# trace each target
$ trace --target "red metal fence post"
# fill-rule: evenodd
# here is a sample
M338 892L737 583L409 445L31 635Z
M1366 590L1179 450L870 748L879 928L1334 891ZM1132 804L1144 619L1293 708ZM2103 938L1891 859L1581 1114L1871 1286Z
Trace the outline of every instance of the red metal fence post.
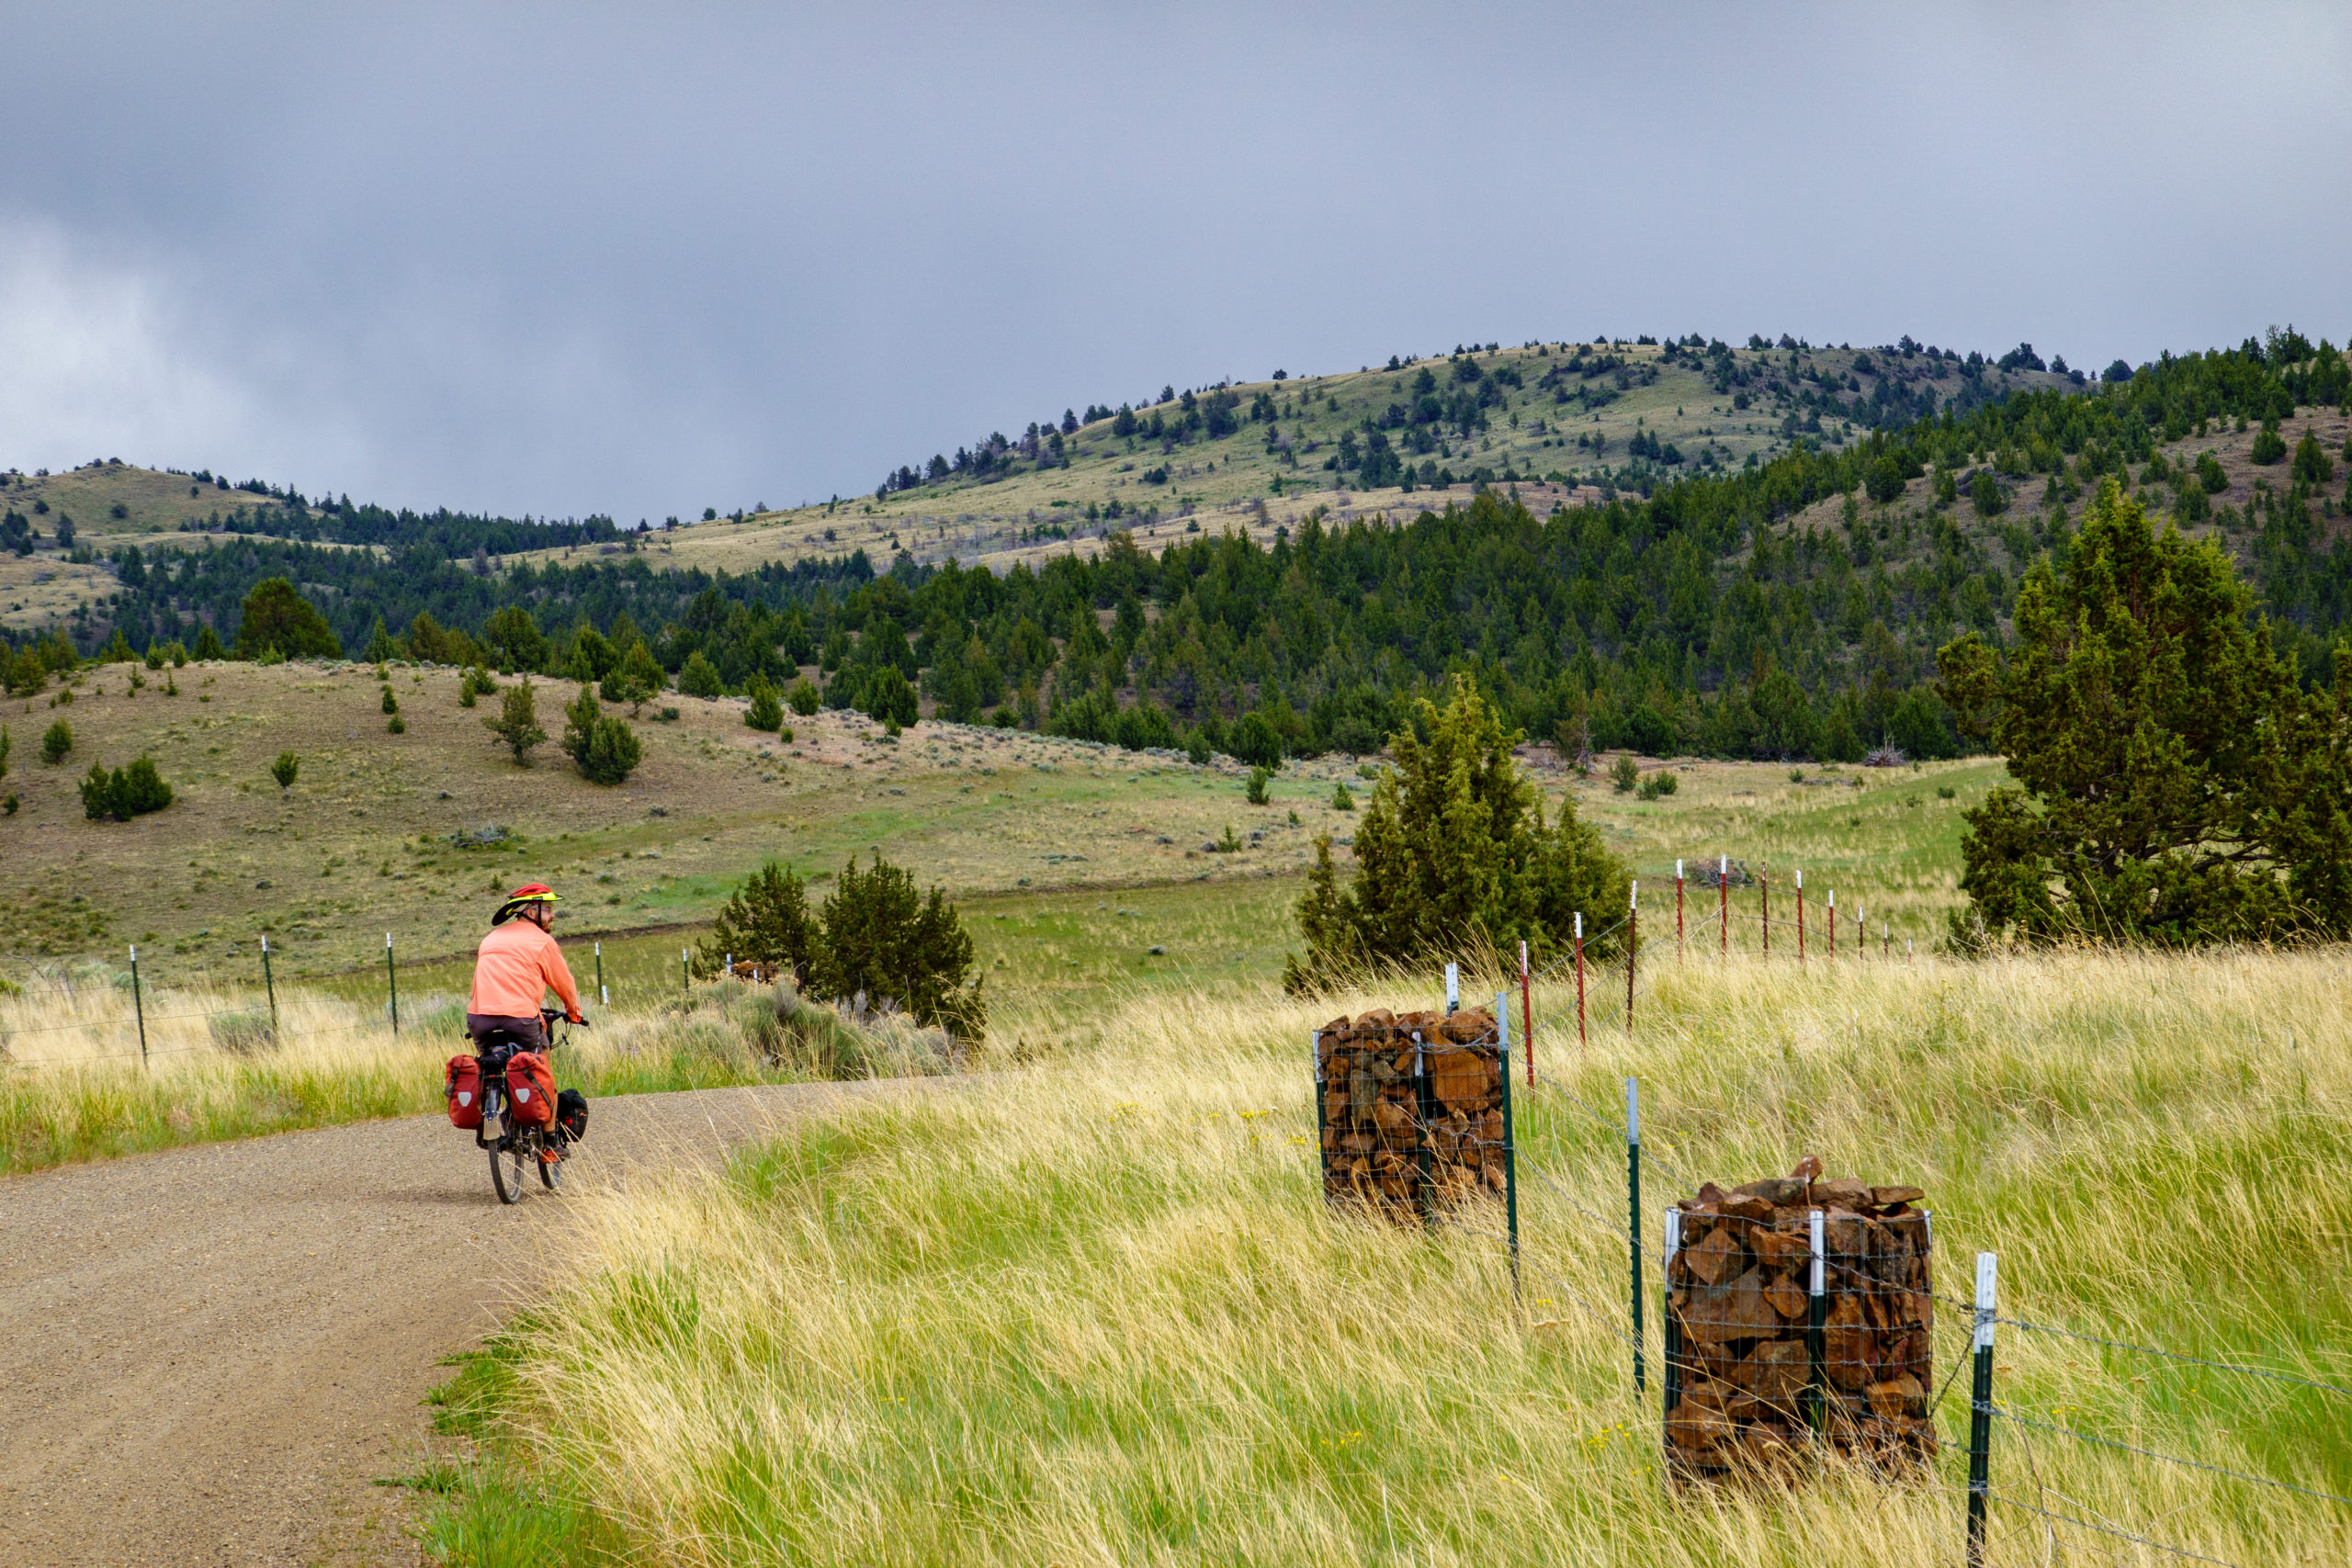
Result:
M1678 964L1683 961L1685 946L1684 916L1684 865L1682 860L1677 859L1677 950Z
M1587 1010L1585 968L1582 949L1582 916L1580 910L1574 915L1574 946L1579 1036L1579 1061L1581 1066L1587 1052Z

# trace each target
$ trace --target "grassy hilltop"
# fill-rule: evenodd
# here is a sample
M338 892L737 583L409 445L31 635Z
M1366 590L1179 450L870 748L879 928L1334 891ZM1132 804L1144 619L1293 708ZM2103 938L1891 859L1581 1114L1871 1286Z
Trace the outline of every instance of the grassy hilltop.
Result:
M2044 368L1971 367L1963 358L1822 346L1666 346L1648 341L1487 346L1357 370L1190 389L1132 406L1143 427L1123 435L1114 411L1096 405L1065 434L1061 417L1014 432L996 457L961 466L911 487L788 509L684 523L662 541L669 561L740 571L764 559L821 556L861 546L881 558L983 561L1000 570L1129 527L1141 544L1232 528L1265 541L1311 511L1402 521L1486 483L1507 483L1537 514L1621 491L1644 491L1685 474L1732 471L1809 440L1842 446L1868 428L1849 415L1821 414L1827 395L1852 400L1883 381L1890 390L1876 411L1891 421L1923 406L1957 406L2014 390L2075 385ZM1344 439L1362 452L1370 421L1415 471L1409 491L1391 473L1367 485L1361 466L1330 468ZM1223 405L1224 434L1209 438L1211 401ZM905 466L910 475L930 475L936 465L923 455ZM995 452L994 431L958 453Z

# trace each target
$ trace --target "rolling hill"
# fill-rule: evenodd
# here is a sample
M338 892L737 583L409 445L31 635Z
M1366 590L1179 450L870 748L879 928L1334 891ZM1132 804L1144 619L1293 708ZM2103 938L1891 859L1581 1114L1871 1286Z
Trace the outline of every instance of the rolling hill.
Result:
M2101 484L2231 548L2308 680L2324 679L2352 604L2352 557L2340 519L2347 370L2334 346L2278 332L2234 349L2112 367L2096 384L2018 350L1994 362L1905 342L1871 349L1679 341L1480 347L1357 371L1193 389L1057 418L901 466L869 494L786 513L742 513L647 531L385 509L103 463L57 476L9 476L6 516L17 534L0 606L18 638L46 626L81 654L236 631L243 595L273 575L295 582L346 652L602 677L638 639L672 679L706 694L809 675L829 707L929 716L1257 760L1372 750L1450 676L1475 675L1532 736L1576 726L1596 746L1724 756L1849 758L1889 740L1915 755L1953 755L1962 741L1928 680L1936 647L1963 628L2002 637L2023 574L2043 556L2058 560ZM40 524L72 503L85 531L62 555Z

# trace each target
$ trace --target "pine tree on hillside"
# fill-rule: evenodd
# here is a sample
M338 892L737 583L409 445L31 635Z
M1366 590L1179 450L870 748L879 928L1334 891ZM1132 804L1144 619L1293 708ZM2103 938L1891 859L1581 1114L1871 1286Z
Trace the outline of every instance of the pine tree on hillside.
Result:
M2018 786L1998 788L1966 816L1962 887L1972 902L1951 918L1960 945L2082 939L2179 944L2352 935L2352 645L2335 645L2334 687L2304 692L2290 663L2272 652L2271 628L2218 544L2153 530L2143 507L2106 479L2061 572L2044 557L2030 571L2018 603L2016 645L2004 660L1972 633L1939 654L1941 693L1973 730L1989 732Z

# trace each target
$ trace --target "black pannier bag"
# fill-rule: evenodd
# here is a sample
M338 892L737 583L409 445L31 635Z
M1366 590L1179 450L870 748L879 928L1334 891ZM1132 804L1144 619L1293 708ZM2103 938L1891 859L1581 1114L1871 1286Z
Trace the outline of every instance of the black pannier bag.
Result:
M576 1089L565 1089L557 1097L557 1121L569 1141L577 1142L584 1136L588 1122L589 1108L585 1095Z

